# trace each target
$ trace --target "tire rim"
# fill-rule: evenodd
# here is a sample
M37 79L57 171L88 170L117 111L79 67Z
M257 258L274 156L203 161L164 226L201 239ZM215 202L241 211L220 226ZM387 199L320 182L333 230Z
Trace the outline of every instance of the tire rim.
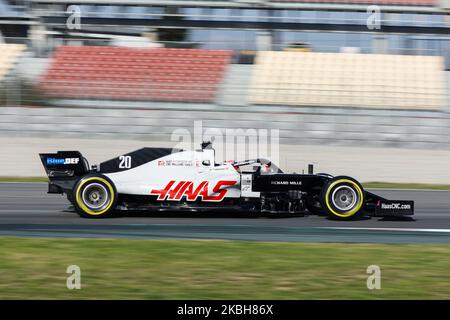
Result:
M109 198L107 189L101 184L97 183L92 183L87 186L83 191L82 196L83 203L91 210L100 210L107 206Z
M347 211L352 209L358 201L358 196L356 192L353 188L344 185L337 188L333 191L332 196L332 201L334 206L338 209L342 211Z

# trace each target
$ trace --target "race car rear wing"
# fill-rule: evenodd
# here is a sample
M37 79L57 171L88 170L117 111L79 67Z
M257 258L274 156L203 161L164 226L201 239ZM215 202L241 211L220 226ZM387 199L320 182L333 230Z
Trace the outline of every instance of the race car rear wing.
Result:
M89 172L89 166L87 161L82 155L79 151L59 151L56 153L45 153L40 154L41 161L45 169L46 173L50 180L54 179L63 178L74 177L83 175Z
M90 172L89 165L87 161L79 151L59 151L56 153L45 153L39 154L42 163L49 179L48 188L48 193L54 193L61 194L65 192L69 193L80 177Z

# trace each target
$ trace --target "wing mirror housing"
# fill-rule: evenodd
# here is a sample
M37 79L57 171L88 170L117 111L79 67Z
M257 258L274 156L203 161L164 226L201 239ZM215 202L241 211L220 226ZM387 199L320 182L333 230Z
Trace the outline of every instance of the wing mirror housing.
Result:
M211 164L209 160L203 160L202 163L204 166L210 166Z

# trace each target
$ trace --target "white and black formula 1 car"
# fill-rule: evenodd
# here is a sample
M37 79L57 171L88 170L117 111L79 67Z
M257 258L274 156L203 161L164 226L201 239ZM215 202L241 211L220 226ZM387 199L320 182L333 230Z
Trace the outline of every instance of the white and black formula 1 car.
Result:
M257 159L238 162L230 161L219 164L215 162L215 153L210 143L203 143L201 150L191 151L176 150L169 148L143 148L91 167L79 151L60 151L56 153L39 154L49 179L49 193L65 194L81 217L97 218L109 216L113 211L139 210L158 211L185 210L189 212L218 210L227 211L236 210L255 213L312 214L326 215L334 219L347 220L363 215L400 217L414 214L414 201L388 200L364 190L360 183L351 177L343 176L334 177L328 174L313 174L313 167L309 165L308 174L285 173L269 160Z

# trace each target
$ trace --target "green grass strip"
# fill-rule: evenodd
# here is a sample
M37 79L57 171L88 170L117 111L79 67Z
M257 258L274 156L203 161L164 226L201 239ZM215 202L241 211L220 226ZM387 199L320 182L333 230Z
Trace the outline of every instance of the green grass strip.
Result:
M450 245L330 244L277 243L232 241L163 240L48 239L38 238L0 238L0 299L450 299L450 282L448 278L450 267ZM81 269L81 290L67 290L66 285L66 270L69 265L78 265ZM369 265L378 265L381 269L381 290L368 290L366 285L367 277L366 270Z
M37 176L33 177L20 177L4 176L0 176L0 182L47 182L49 178L45 177L41 177Z

